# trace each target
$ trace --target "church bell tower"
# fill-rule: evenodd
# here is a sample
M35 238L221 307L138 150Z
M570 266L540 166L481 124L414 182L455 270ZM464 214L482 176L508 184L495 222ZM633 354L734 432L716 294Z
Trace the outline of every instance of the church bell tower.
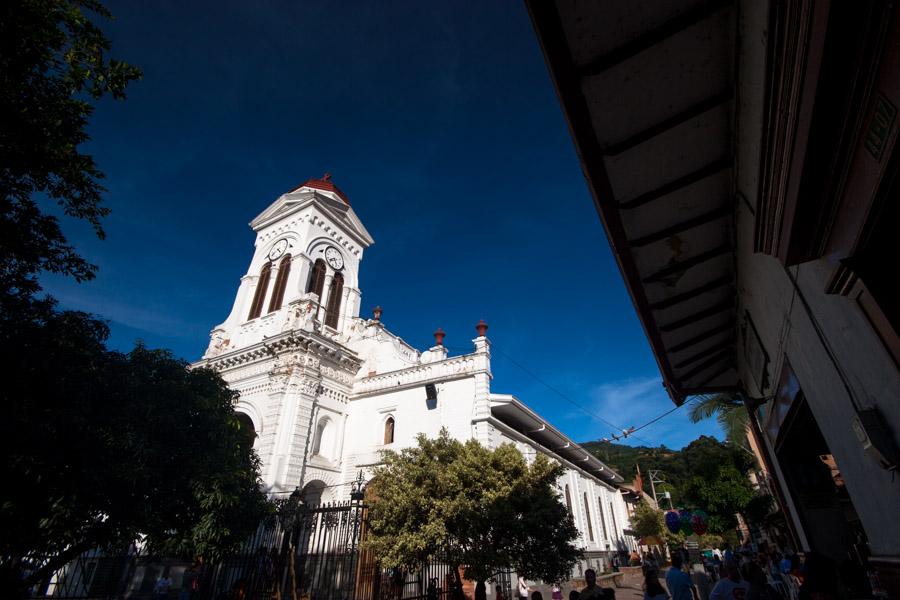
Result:
M273 491L293 489L308 479L306 473L311 467L323 471L315 475L320 480L340 479L342 466L323 457L330 453L318 448L316 466L308 464L312 423L325 420L339 425L345 418L351 383L361 362L344 344L359 318L361 297L358 275L363 253L374 241L353 210L348 199L327 174L321 178L308 180L280 197L249 223L256 233L255 249L246 274L241 278L231 311L226 320L212 330L207 350L198 365L218 369L231 388L241 393L236 410L256 435L254 447L262 459L264 484ZM331 434L334 444L340 444L340 435Z

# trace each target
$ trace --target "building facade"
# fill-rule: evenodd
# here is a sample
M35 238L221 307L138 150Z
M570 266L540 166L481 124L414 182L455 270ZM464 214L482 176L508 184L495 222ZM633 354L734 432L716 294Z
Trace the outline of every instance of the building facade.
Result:
M750 412L752 433L785 519L784 538L798 550L826 555L850 592L864 594L874 580L900 598L900 491L895 472L900 464L900 300L894 280L900 187L900 154L897 144L900 98L900 8L888 2L785 1L568 3L527 1L599 214L672 399L679 405L694 394L722 392L741 396Z
M380 451L413 446L419 433L435 437L443 427L458 440L474 439L491 448L507 442L514 445L529 459L541 452L566 468L558 483L560 501L566 503L577 525L586 559L578 568L605 567L613 553L630 551L635 545L628 531L628 512L620 488L623 478L576 444L513 395L494 393L491 388L491 345L484 321L477 324L470 354L449 356L439 329L433 347L420 352L386 329L377 307L370 318L360 318L361 294L358 275L364 252L374 242L343 193L327 176L310 180L280 197L250 223L258 237L246 276L242 276L229 317L213 329L207 352L194 366L214 368L240 396L236 408L245 427L255 435L254 447L261 459L264 486L273 495L300 489L310 504L347 499L351 484L361 471L367 480L380 460Z

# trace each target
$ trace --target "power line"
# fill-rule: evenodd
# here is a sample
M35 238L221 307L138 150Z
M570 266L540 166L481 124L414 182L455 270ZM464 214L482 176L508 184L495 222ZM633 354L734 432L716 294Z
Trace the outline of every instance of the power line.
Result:
M622 437L629 437L633 432L614 424L606 419L587 409L544 380L496 346L492 345L490 350L498 352L517 367L543 385L574 406L586 414L611 427L618 432L623 432ZM652 446L651 442L637 436L633 436L638 440ZM618 434L612 437L618 438Z
M653 448L654 443L633 434L655 423L678 410L688 402L683 403L657 416L638 427L624 428L618 426L584 407L547 382L499 348L493 344L490 349L497 352L531 377L592 418L596 419L621 433L613 435L612 438L617 441L624 438L631 437L644 443ZM468 352L471 348L455 347L446 346L450 349L458 351ZM608 441L607 437L602 439Z

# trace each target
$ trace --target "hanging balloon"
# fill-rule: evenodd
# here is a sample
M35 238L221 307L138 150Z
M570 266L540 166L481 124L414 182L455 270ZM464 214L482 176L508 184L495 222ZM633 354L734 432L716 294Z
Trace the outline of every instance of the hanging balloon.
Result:
M687 510L683 510L679 513L680 527L681 531L686 535L690 535L693 533L692 520L692 515L691 511Z
M694 532L699 535L704 535L708 528L708 516L703 510L697 510L693 512L692 523Z
M681 528L681 524L680 517L677 511L672 510L665 513L665 524L667 528L670 532L674 534L678 532Z

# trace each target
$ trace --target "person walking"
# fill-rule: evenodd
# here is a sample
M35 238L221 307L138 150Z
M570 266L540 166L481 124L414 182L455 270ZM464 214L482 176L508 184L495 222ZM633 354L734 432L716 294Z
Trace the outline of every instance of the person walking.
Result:
M666 575L666 585L673 600L699 600L697 593L690 576L682 570L683 563L683 559L681 554L677 552L672 555L672 565Z
M166 574L161 574L155 583L154 590L157 600L167 600L169 589L171 586L171 580Z
M644 600L668 600L669 596L664 589L662 584L659 580L659 574L657 570L653 569L646 569L644 576L644 583L643 587L644 591Z
M552 600L562 600L563 596L559 583L554 583L551 588L551 596Z
M726 560L723 564L723 576L713 589L710 595L710 600L743 600L746 596L749 586L747 582L742 579L737 563L732 560Z
M590 568L585 571L584 575L586 586L580 592L579 600L601 600L604 596L603 590L596 585L596 573L594 569Z
M520 575L518 578L517 592L520 600L529 600L529 595L532 590L527 584L523 576Z

